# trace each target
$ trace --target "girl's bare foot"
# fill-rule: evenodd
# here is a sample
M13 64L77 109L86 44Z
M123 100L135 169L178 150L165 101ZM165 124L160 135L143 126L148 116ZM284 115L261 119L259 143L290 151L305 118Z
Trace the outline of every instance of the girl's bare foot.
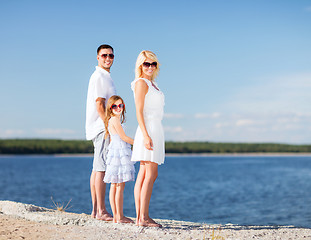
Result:
M96 218L96 212L94 211L92 211L91 216L92 218Z
M124 217L117 221L117 223L130 223L134 224L134 221L131 219L124 216Z
M97 220L109 221L113 221L113 219L112 215L107 212L105 212L101 214L97 214L96 217Z

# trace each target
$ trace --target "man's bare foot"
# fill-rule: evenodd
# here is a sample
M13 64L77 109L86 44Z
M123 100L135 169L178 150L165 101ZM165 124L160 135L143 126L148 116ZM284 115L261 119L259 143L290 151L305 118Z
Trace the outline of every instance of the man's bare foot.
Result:
M134 221L131 219L124 216L124 217L117 221L117 223L129 223L134 224Z
M113 221L113 219L112 215L107 212L102 214L101 215L97 214L96 219L98 220L109 221Z
M138 226L151 227L156 227L160 228L163 226L160 224L156 223L153 219L149 218L145 220L140 220Z

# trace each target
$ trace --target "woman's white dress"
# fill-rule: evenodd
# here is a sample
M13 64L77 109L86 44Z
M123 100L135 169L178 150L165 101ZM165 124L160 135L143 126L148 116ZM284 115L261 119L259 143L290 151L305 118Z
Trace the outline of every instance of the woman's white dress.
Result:
M165 153L165 146L164 133L161 121L163 119L165 100L163 92L159 89L158 91L148 79L140 78L135 80L131 83L131 87L134 92L134 98L135 96L135 85L138 80L143 79L147 83L148 87L148 91L145 97L144 108L143 113L145 124L147 131L153 142L153 150L148 150L144 145L144 138L141 130L139 126L138 127L135 135L132 156L131 161L149 161L154 162L160 165L164 163Z
M108 147L108 150L106 162L106 171L104 179L104 182L109 183L120 183L130 181L134 181L135 177L135 170L133 162L131 162L131 145L122 140L118 134L110 134L111 141ZM109 131L111 133L110 128Z

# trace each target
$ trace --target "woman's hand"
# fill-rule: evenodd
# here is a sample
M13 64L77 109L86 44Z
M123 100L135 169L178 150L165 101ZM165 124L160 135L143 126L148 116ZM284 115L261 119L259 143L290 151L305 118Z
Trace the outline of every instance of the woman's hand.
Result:
M148 136L144 138L144 146L149 150L153 150L153 143L152 139Z

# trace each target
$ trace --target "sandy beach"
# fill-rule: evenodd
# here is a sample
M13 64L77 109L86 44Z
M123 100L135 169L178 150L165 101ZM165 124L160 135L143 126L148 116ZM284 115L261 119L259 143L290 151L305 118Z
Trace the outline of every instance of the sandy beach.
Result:
M0 240L9 239L73 239L81 240L86 239L90 240L103 239L113 240L120 239L219 239L233 240L260 239L266 240L280 239L284 240L289 239L311 239L311 229L302 228L298 228L291 226L239 226L230 224L222 225L216 225L180 221L157 219L157 221L163 225L163 228L154 228L138 227L133 224L114 224L110 222L99 221L91 218L90 215L82 214L69 213L37 206L9 201L0 201Z

